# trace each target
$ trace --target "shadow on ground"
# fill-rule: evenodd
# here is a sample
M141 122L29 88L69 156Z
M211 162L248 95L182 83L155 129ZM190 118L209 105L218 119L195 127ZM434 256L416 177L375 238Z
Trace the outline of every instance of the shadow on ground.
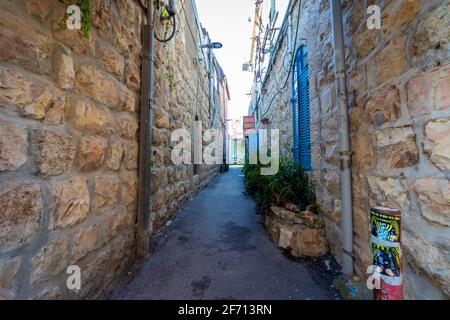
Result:
M151 253L148 259L134 267L128 279L122 280L109 296L109 299L272 299L340 299L340 295L333 285L333 280L339 273L337 265L331 256L318 259L300 259L289 257L273 245L263 227L261 215L257 215L254 200L244 194L243 179L240 168L232 168L228 173L219 175L203 190L194 198L190 200L171 223L159 234L153 237L151 244Z

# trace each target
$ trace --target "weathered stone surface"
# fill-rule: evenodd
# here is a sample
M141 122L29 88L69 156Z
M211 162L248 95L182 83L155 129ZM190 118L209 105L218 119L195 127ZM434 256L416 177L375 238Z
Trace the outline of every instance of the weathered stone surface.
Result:
M154 120L154 125L158 128L170 129L170 120L169 116L165 111L158 108L159 109L155 109L153 114Z
M373 62L368 65L369 87L374 87L392 78L399 76L405 72L407 67L407 63L405 51L405 45L406 35L400 35L390 41L383 49L380 53L376 55Z
M367 56L376 47L377 43L378 36L378 32L371 30L367 28L361 28L359 32L354 35L352 42L356 52L358 58L363 58Z
M13 300L15 296L15 295L12 291L3 289L0 288L0 301Z
M398 169L400 168L409 167L417 164L419 160L419 152L415 142L415 135L411 127L405 127L401 128L393 128L382 130L377 133L377 147L378 167L382 170Z
M119 179L115 176L97 176L94 180L94 184L93 195L91 203L92 207L96 209L110 207L116 203L118 199L119 183Z
M420 19L418 26L414 35L413 50L416 55L425 57L429 59L435 60L433 64L438 65L448 59L448 47L450 36L450 12L448 4L444 3L433 11L430 11L428 15ZM429 50L432 54L428 55L428 58L425 54Z
M138 159L139 151L139 146L137 142L133 142L131 143L127 143L125 146L125 151L124 162L123 160L124 165L127 170L133 170L138 168L138 163L139 157Z
M102 236L106 239L104 240L109 241L119 234L125 227L127 222L127 216L124 214L119 213L114 215L107 219L107 220L102 231Z
M112 140L109 145L109 146L106 157L105 163L105 167L111 170L112 170L116 171L120 169L120 166L123 158L124 152L124 150L122 142L118 140Z
M139 10L135 2L129 1L115 1L118 11L120 17L125 24L132 33L139 36L139 29L141 21L141 17L139 13Z
M76 160L78 168L83 171L94 170L100 168L102 165L105 157L107 146L107 140L104 138L96 136L90 136L84 135L80 140L80 142Z
M327 242L325 238L323 230L314 229L310 228L302 228L296 232L294 237L292 247L291 254L296 257L308 256L312 257L325 255L328 251Z
M85 219L89 210L90 200L88 188L85 180L79 177L74 177L64 181L53 182L51 186L51 191L53 199L53 203L51 213L51 217L49 227L51 229L69 227L81 222Z
M436 88L436 107L438 110L450 108L450 68L446 68L441 71L442 72L442 76L438 79L438 82Z
M119 100L119 106L120 110L133 113L137 111L138 110L139 98L136 94L130 90L125 86L120 87Z
M160 189L158 192L153 195L152 194L151 202L151 206L152 210L157 211L165 204L166 200L170 200L172 198L170 194L169 195L170 189L163 190L165 189Z
M27 0L27 9L30 14L37 15L42 18L46 17L49 13L51 8L52 0Z
M135 140L137 135L138 125L137 121L135 116L129 115L130 114L120 114L117 118L117 126L118 132L121 137L125 139Z
M374 95L369 100L366 105L366 110L374 125L379 126L387 122L394 121L398 119L400 111L400 97L399 92L397 88L393 86L388 86L379 91Z
M128 61L127 65L126 66L126 76L125 80L128 87L129 88L135 92L139 92L140 88L140 66L132 61Z
M19 269L21 262L21 258L17 257L15 258L0 260L0 289L11 290L13 289L13 281Z
M355 166L360 170L367 170L372 168L374 163L373 139L371 134L359 134L353 138L351 145L352 146L352 150L354 154L352 160Z
M72 89L75 77L75 73L73 59L71 55L61 52L56 56L56 81L61 89Z
M61 123L63 119L66 100L65 96L59 91L53 88L46 88L37 98L27 105L21 106L20 110L22 114L26 117L39 120L46 118L49 113L50 117L49 121L53 123Z
M22 115L29 118L40 120L46 119L49 123L59 124L63 119L65 103L65 95L59 90L55 88L45 80L40 77L31 76L13 68L0 66L0 102L6 107L11 107Z
M445 225L450 226L450 181L446 179L429 177L430 178L423 178L416 181L414 185L414 189L417 194L422 214L428 219L435 222L438 222Z
M129 173L121 176L121 195L122 201L125 205L129 205L130 204L137 199L138 183L138 178L136 174L137 173Z
M410 207L410 202L408 196L408 192L403 178L389 178L372 176L368 176L367 178L369 189L370 201L370 205L383 206L399 209L403 212L407 212Z
M27 130L26 126L6 121L0 119L0 171L9 171L19 169L27 160L27 150L28 146L27 135Z
M154 145L170 146L169 145L170 141L170 135L168 131L163 129L153 128L152 129L152 141Z
M121 23L119 19L113 19L112 26L112 33L114 46L119 50L119 52L125 55L130 54L134 49L135 44L136 46L136 41L133 37L132 33L128 29L123 23Z
M450 119L444 119L440 120L432 121L426 124L425 129L426 138L424 144L424 149L428 156L430 161L441 170L450 170Z
M74 127L83 132L90 132L95 134L99 134L110 135L114 130L114 121L111 114L107 111L100 108L92 104L82 100L80 100L75 103L73 119Z
M116 82L107 75L99 70L93 65L82 65L77 69L76 76L75 87L79 92L88 96L100 102L105 104L110 107L115 107L118 103L118 91L117 87Z
M31 284L48 280L55 276L59 273L63 271L67 266L67 249L68 243L67 239L61 239L59 240L53 240L49 242L46 246L40 249L36 255L32 258L31 262L33 271L32 271L31 280Z
M100 232L101 224L95 224L86 229L81 230L74 236L73 243L72 251L70 260L74 263L78 261L92 251L99 247L102 241L100 237Z
M35 298L33 296L33 300L61 300L63 297L63 295L61 291L61 288L57 286L58 287L49 287L44 289L40 292L37 294Z
M30 20L26 14L13 9L13 6L2 6L0 13L0 60L15 64L21 65L27 69L38 74L49 74L51 63L52 42L51 35Z
M18 182L10 181L5 181L0 183L0 209L0 252L5 251L27 242L29 238L36 234L39 230L39 224L41 220L41 215L43 204L40 185L34 182L22 181Z
M269 211L265 215L265 226L269 233L273 242L281 248L289 251L294 257L311 256L315 257L324 255L328 251L328 247L323 228L323 221L316 215L308 211L296 213L280 207L272 206ZM319 220L322 222L319 224Z
M99 57L101 65L105 70L113 74L118 80L122 80L124 75L124 71L125 67L124 58L112 48L106 45L101 42L97 42L97 53Z
M408 104L411 116L417 116L431 113L434 109L434 93L433 84L434 80L432 74L427 73L425 74L416 76L409 81L407 85L408 100Z
M110 15L111 9L111 2L105 2L102 0L91 0L92 9L95 13L92 18L92 23L96 30L99 35L104 38L109 38L110 36L111 14Z
M412 21L420 10L421 9L421 5L419 0L404 0L400 1L393 1L388 5L384 8L382 16L382 30L384 35L394 31L399 27Z
M402 248L407 259L415 268L431 276L437 283L442 291L450 298L450 263L442 253L441 249L417 235L407 232L403 232Z
M75 156L75 145L73 137L69 134L64 132L42 129L33 129L32 134L33 150L35 159L34 161L39 173L44 176L53 176L68 172L72 165L73 160Z

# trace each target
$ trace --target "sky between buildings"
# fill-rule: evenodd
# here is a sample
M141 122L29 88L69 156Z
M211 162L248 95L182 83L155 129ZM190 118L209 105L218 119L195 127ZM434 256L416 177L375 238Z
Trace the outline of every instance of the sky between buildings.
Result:
M255 0L196 0L197 7L199 18L202 24L208 31L212 40L223 43L223 48L215 50L214 52L226 75L228 80L231 98L229 105L228 118L236 119L247 113L250 97L246 95L250 92L253 76L251 72L242 72L242 64L249 59L250 51L252 23L248 21L249 16L253 20Z
M250 98L249 94L251 90L253 76L253 72L246 72L242 71L242 64L249 61L251 42L255 5L255 0L196 0L196 4L199 17L201 23L208 31L212 40L223 43L223 48L215 50L215 54L225 73L228 80L231 98L229 104L228 119L238 119L247 114ZM276 25L277 28L281 25L289 0L276 0L276 10L280 12ZM267 23L271 4L271 0L264 0L262 3L262 12L263 26Z

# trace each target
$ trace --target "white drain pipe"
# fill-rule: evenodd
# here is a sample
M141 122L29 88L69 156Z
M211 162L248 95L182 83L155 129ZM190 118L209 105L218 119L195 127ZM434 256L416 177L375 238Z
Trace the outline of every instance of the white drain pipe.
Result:
M332 24L334 44L335 74L335 78L336 92L338 100L339 117L340 163L340 178L341 200L342 218L341 222L342 240L342 270L345 275L353 275L353 224L352 201L351 164L350 135L349 131L347 102L345 64L345 54L343 32L341 0L330 0L332 15Z

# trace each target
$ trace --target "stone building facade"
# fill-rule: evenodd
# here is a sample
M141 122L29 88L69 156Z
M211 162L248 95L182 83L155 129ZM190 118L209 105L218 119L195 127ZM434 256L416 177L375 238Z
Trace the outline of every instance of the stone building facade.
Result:
M450 42L450 4L448 0L384 0L377 1L342 1L349 115L352 151L354 249L356 273L363 279L367 278L366 268L371 265L371 250L369 234L369 206L379 205L402 209L402 220L404 271L404 289L406 298L449 298L450 294L450 210ZM326 222L326 231L331 251L339 261L341 256L340 203L338 138L339 119L334 76L334 54L330 4L328 0L309 0L291 2L291 27L282 28L266 77L253 97L251 110L257 117L257 125L262 128L261 119L268 118L271 128L280 128L280 144L283 154L292 156L293 137L291 96L292 88L291 80L283 87L295 49L302 45L307 46L309 71L310 120L312 176L315 184L317 200ZM382 29L368 30L367 25L367 7L374 4L381 8ZM299 5L300 9L300 22L298 36L294 38Z
M92 14L90 35L84 40L79 31L62 28L60 23L65 15L66 6L58 0L5 0L0 2L0 299L96 298L102 295L135 258L138 184L139 114L141 83L142 27L146 20L145 1L131 0L124 1L90 0ZM196 114L206 130L211 122L208 115L208 92L207 69L197 46L201 37L194 2L185 1L177 10L178 28L175 38L166 44L156 43L153 120L151 221L153 233L158 231L189 197L211 180L217 169L214 165L201 167L194 175L194 165L173 165L170 160L170 132L181 127L192 129ZM81 267L82 288L75 292L67 289L66 281L69 276L65 271L70 264Z

